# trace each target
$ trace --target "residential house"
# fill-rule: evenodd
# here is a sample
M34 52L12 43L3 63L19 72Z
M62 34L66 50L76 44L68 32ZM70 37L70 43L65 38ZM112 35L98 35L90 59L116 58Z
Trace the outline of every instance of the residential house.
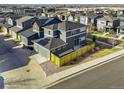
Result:
M80 48L86 44L86 26L82 24L69 21L64 21L62 22L50 25L48 25L42 28L44 28L44 38L33 41L34 43L34 47L35 51L36 51L41 55L48 59L50 59L50 53L53 52L60 50L64 50L62 51L69 49L76 50Z
M102 16L103 18L103 14L99 14L93 13L94 14L91 13L86 15L88 18L88 23L91 25L96 27L97 25L97 19L101 18Z
M5 18L4 18L0 16L0 30L2 30L2 28L5 22Z
M71 12L67 18L68 21L77 22L79 22L80 17L80 13L75 12Z
M81 15L80 18L80 23L83 24L88 25L89 24L88 19L89 18L85 15Z
M117 35L122 36L123 38L124 34L124 13L123 15L119 15L118 17L120 21L120 24L117 28Z
M87 30L96 29L97 25L97 19L101 18L103 15L101 14L97 14L91 13L93 14L89 13L91 14L81 14L80 17L80 23L81 23L86 25L90 28Z
M9 28L10 28L16 25L16 20L20 18L19 16L14 16L10 17L6 17L5 19L6 21L2 28L3 32L4 30L5 35L8 34L9 34Z
M32 27L32 22L33 24L34 20L38 19L35 17L27 16L23 16L25 17L22 17L16 20L16 26L14 26L10 28L9 27L9 32L11 36L12 34L13 39L18 40L20 41L21 39L19 33L28 29Z
M19 33L20 37L21 35L21 40L24 46L32 47L32 43L33 45L32 40L33 40L41 38L45 37L44 36L44 31L43 27L47 25L49 25L61 22L58 18L54 17L50 18L43 18L35 20L32 25L32 28L30 28L26 30Z
M33 8L26 8L28 9L24 9L24 14L27 16L36 16L37 14L37 10Z
M68 21L72 21L73 23L74 19L74 15L70 14L72 15L69 15L67 19Z
M68 16L67 12L59 12L61 13L56 13L57 16L60 20L65 21L67 20L69 15Z
M121 21L117 18L110 16L104 16L104 17L97 19L97 30L100 31L107 32L111 32L112 31L113 32L114 30L115 34L118 26L119 26L120 22Z
M117 12L117 16L122 15L124 14L124 10L118 10Z

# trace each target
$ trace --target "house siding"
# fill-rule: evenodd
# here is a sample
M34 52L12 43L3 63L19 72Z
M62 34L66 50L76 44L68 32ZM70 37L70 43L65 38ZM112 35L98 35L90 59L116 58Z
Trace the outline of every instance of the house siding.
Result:
M97 20L97 30L100 31L104 31L106 29L104 29L106 25L106 21L104 20Z
M50 50L49 50L46 48L45 48L38 44L34 43L34 50L40 54L42 56L48 59L50 59Z
M66 31L60 30L60 39L62 39L65 43L66 41Z
M80 23L83 24L88 25L88 17L86 16L80 16Z
M9 24L13 26L14 24L14 22L12 21L15 21L10 18L9 17L7 21L8 23Z
M66 43L67 42L69 47L73 48L75 45L75 44L74 40L77 39L81 39L79 38L84 37L85 39L79 42L79 46L85 45L86 44L86 33L82 33L79 35L77 35L66 39Z
M44 35L45 39L47 37L59 37L60 30L59 32L58 30L54 31L49 29L44 28Z
M21 40L24 45L27 46L28 46L28 38L27 38L23 36L21 36Z
M36 22L32 25L32 26L35 31L39 31L40 30L39 27Z
M74 21L74 17L71 15L69 16L68 17L68 21Z

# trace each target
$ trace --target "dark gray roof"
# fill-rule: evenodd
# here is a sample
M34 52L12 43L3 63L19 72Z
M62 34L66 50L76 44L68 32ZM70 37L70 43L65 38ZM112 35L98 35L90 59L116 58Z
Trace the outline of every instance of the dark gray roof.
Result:
M118 18L112 16L108 16L107 14L107 16L105 15L104 17L97 19L100 20L98 19L102 20L111 21L118 20Z
M48 19L49 18L44 18L36 20L36 22L38 26L43 26Z
M50 24L60 23L62 21L60 20L59 19L55 17L50 17L52 18L43 18L36 20L36 22L39 26L52 25Z
M30 28L26 30L19 33L21 35L25 37L29 37L37 34L37 32L34 32L32 28Z
M59 57L60 57L64 56L74 51L72 48L64 48L62 49L54 52L52 53Z
M87 14L87 16L88 18L93 19L99 16L102 16L102 14L98 14L90 13L92 14Z
M80 28L86 26L86 25L79 23L72 22L70 21L62 21L64 22L59 23L46 26L44 27L46 28L54 30L62 30L66 31L75 29Z
M17 21L22 22L24 22L33 18L34 17L29 16L26 16L22 17L18 19L17 20Z
M49 37L47 38L39 39L35 41L33 41L40 45L50 50L58 47L66 44L64 41L59 38L55 38Z
M22 29L16 26L12 26L14 27L9 28L10 30L16 32L16 33L21 31Z

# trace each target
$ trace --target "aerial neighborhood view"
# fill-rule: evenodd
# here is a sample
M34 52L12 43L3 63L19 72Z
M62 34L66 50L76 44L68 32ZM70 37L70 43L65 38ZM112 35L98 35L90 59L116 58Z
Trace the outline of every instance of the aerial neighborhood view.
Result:
M26 5L2 5L1 3L0 8L0 88L13 89L35 88L62 89L66 89L64 88L73 89L107 88L124 88L124 56L124 5L61 5Z

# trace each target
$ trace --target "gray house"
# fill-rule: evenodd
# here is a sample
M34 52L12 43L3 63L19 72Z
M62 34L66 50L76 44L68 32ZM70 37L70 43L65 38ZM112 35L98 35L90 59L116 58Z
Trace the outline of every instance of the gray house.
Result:
M48 25L42 28L44 28L44 38L37 41L34 41L34 48L38 53L42 55L48 59L50 58L50 53L53 52L64 49L66 48L75 50L78 49L86 44L86 26L82 24L78 23L76 23L68 21L64 21L62 22L50 25ZM46 48L45 46L51 46L50 48ZM39 42L41 43L38 43Z
M16 20L20 18L21 17L15 16L11 17L6 17L5 19L6 21L2 28L2 30L3 30L5 34L9 34L9 28L11 28L11 27L16 25Z
M117 28L117 35L122 36L124 36L124 14L120 15L118 17L120 20L120 24Z
M10 36L11 34L12 36L15 40L19 40L19 42L21 38L19 34L19 33L28 29L32 27L32 22L33 24L34 20L38 19L36 17L26 16L21 18L20 18L16 20L16 26L14 26L10 28L9 29Z
M88 19L88 24L92 24L91 25L96 27L97 25L97 19L101 18L102 16L103 18L103 14L89 13L91 14L88 14L86 15ZM85 19L85 16L84 17Z
M42 56L48 59L49 60L50 59L50 55L51 51L55 51L55 50L60 48L66 46L66 43L62 40L60 38L56 38L52 37L54 38L50 37L45 38L39 39L34 41L34 48L36 52L37 52Z
M52 24L61 22L58 18L54 17L56 18L52 17L54 18L46 18L38 19L33 22L32 27L26 30L19 33L20 37L21 35L21 40L23 44L23 45L28 46L32 46L33 42L32 44L32 40L36 40L37 39L45 37L44 36L44 27L43 29L44 26Z
M111 32L112 31L116 33L117 27L119 26L120 22L121 21L117 18L110 16L104 16L104 17L97 19L97 30L100 31L107 32Z

